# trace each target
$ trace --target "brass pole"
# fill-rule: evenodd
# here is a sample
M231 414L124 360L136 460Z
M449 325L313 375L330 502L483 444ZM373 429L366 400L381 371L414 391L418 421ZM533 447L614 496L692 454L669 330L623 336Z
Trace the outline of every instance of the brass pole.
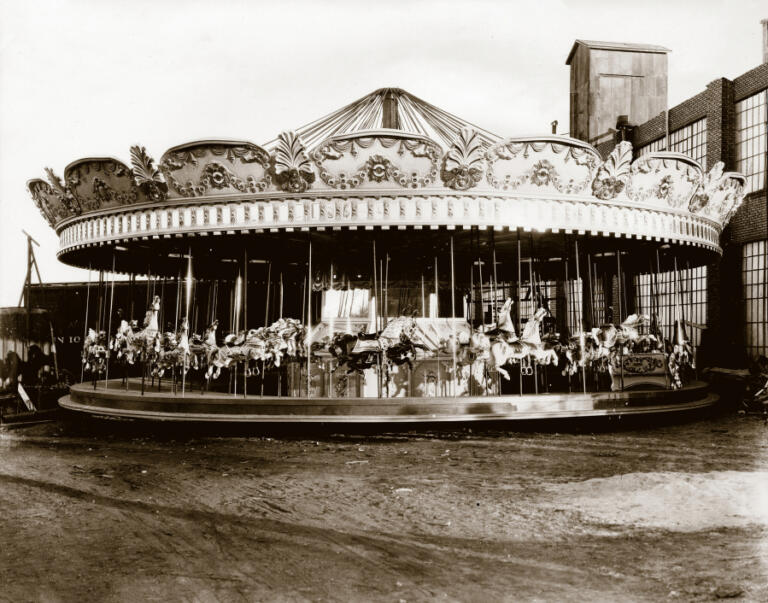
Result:
M453 341L452 350L453 385L453 392L455 398L457 394L458 379L457 368L456 351L458 344L456 329L455 298L455 280L454 257L454 238L452 234L450 241L451 247L450 249L451 253L451 320Z
M581 328L580 343L582 363L582 371L583 391L586 395L586 382L585 359L585 343L584 339L585 335L583 300L583 286L581 286L580 267L578 240L576 237L575 242L576 276L577 281L580 285L580 304Z

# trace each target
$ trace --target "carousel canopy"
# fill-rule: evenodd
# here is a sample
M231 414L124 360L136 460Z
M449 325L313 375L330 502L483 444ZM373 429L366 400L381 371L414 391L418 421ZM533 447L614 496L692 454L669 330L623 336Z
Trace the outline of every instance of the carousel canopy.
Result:
M488 228L504 232L570 233L687 245L718 254L720 233L743 199L744 178L716 164L706 175L697 162L682 154L666 152L651 153L634 160L631 143L621 142L605 160L588 143L562 136L503 138L458 118L402 90L384 87L308 125L285 132L262 146L247 141L205 140L176 145L161 155L157 166L144 147L131 147L129 164L115 158L97 157L76 160L65 167L62 179L46 167L47 178L28 181L30 196L60 237L59 258L72 265L110 267L111 261L91 248L106 246L122 251L139 250L163 256L186 249L196 237L215 235L226 237L259 234L266 254L280 235L289 239L304 231L428 230ZM117 260L118 271L136 271L128 259Z

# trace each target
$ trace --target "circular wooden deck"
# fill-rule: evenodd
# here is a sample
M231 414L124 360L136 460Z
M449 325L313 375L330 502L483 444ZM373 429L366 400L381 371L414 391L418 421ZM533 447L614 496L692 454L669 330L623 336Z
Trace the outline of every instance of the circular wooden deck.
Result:
M245 423L408 423L512 421L670 413L696 410L715 404L719 398L702 382L695 382L679 390L643 390L620 392L512 395L472 397L400 398L321 398L230 395L220 393L174 392L169 388L141 393L139 381L129 381L127 389L119 380L98 382L95 389L92 384L83 383L72 386L69 395L59 399L59 405L66 409L98 417L162 421Z

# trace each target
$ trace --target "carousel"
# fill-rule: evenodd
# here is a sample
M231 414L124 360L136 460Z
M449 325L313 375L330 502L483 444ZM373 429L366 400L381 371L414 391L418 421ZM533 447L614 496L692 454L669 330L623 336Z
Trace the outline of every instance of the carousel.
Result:
M711 406L717 399L697 377L695 357L686 327L685 275L720 258L719 235L743 199L744 178L717 165L705 174L697 162L679 153L657 152L634 159L631 143L621 141L604 161L590 144L560 135L503 139L399 89L385 88L261 146L247 141L205 140L174 146L155 161L143 146L130 148L130 164L108 157L82 158L65 167L62 178L46 168L47 178L27 182L33 200L60 238L59 260L90 271L80 380L59 403L67 409L100 417L176 421L363 423L505 421L680 412ZM129 293L115 296L115 278L130 279ZM674 318L662 322L662 308Z

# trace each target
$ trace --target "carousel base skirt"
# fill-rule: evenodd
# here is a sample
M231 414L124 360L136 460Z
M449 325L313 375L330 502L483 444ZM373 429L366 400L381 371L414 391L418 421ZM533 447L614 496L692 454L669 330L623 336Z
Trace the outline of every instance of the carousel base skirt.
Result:
M620 392L608 392L460 397L406 398L328 398L282 397L187 391L182 395L180 387L175 394L170 388L141 392L139 381L130 380L127 387L119 380L99 381L95 389L89 382L72 386L69 395L59 399L59 405L65 409L101 418L137 420L226 423L266 423L285 424L294 423L355 424L496 422L646 415L687 412L712 406L718 401L718 396L710 392L707 383L695 382L679 390L635 390Z

